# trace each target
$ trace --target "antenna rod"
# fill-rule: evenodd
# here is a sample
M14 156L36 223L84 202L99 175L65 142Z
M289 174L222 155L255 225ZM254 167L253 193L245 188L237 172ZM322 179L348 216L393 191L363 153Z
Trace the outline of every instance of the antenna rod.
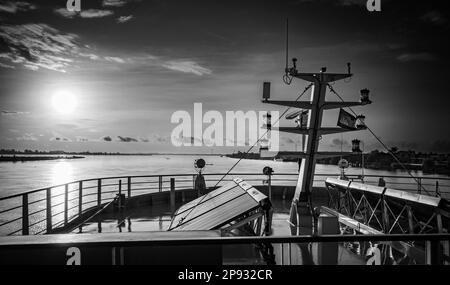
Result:
M285 71L288 72L288 59L289 61L288 57L289 55L288 56L288 51L289 45L288 47L289 41L289 33L288 29L289 27L288 18L286 18L286 52L285 67Z

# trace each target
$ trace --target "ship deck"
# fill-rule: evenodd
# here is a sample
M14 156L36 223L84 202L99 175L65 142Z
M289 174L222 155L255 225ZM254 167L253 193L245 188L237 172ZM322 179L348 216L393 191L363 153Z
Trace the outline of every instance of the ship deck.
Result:
M79 226L68 231L63 230L62 233L81 234L100 234L123 233L147 233L151 234L156 232L167 231L172 218L172 212L166 203L153 203L153 205L143 205L130 207L126 207L121 211L116 211L112 209L96 216L87 222L83 223ZM282 244L280 243L273 246L273 260L274 264L299 265L318 264L317 257L310 252L317 252L317 244ZM267 236L276 237L285 237L291 235L290 220L290 203L295 187L282 187L285 195L283 200L283 195L278 195L280 191L273 191L278 194L274 195L272 200L273 212L271 233ZM223 264L256 265L264 265L270 263L261 253L256 244L234 244L232 245L223 245L222 251ZM366 263L364 257L355 254L347 247L342 242L338 247L338 264L353 265L362 265ZM324 205L328 203L328 198L323 188L316 188L313 201L316 206ZM267 193L267 186L258 186L260 190ZM180 207L184 203L178 202L176 208ZM193 190L186 190L189 192Z
M372 189L349 187L349 181L340 189L329 189L327 180L318 181L319 187L314 187L312 194L313 207L336 206L335 194L346 198L342 210L349 211L344 218L338 216L343 236L330 234L322 236L292 235L290 219L291 202L295 191L295 174L282 174L274 175L270 193L267 185L260 185L265 177L260 174L245 174L254 187L271 198L274 211L271 232L267 237L244 236L225 236L219 231L202 231L194 233L167 231L175 209L199 196L192 188L193 176L180 174L167 176L125 177L103 178L74 182L28 192L1 199L11 208L1 211L13 215L19 210L19 218L12 217L1 224L13 239L0 238L0 251L9 252L14 248L32 248L31 252L43 244L52 249L58 244L52 244L52 240L63 241L65 247L81 247L95 244L112 248L113 252L125 247L124 257L129 250L135 252L134 246L147 249L162 244L169 248L178 248L172 256L178 256L190 248L190 244L199 245L205 239L215 246L214 251L220 264L329 264L322 260L324 245L332 245L337 264L365 264L377 249L382 251L381 255L395 263L416 264L440 264L449 262L433 257L430 252L448 259L448 216L444 213L417 222L417 226L408 233L398 231L405 227L407 210L413 197L402 192L404 196L389 195L391 214L399 215L391 218L390 227L381 232L359 223L371 214L372 225L378 216L385 214L376 204L379 189ZM112 204L119 192L126 196L124 207L120 209ZM189 250L190 255L208 256L209 250L200 246L195 254ZM112 261L110 257L99 261L95 257L90 262L104 264ZM206 182L210 190L216 181L213 176ZM176 258L167 260L167 264L181 264ZM418 210L413 218L419 220L424 213ZM104 257L112 254L110 250L100 254ZM411 257L402 248L406 248L415 255ZM139 260L143 263L151 265L152 260ZM61 263L60 256L52 263ZM410 237L416 239L418 243L411 242ZM135 261L130 259L124 263L129 264ZM190 234L195 235L195 239L189 239ZM14 200L21 205L15 207ZM4 264L12 264L7 259ZM365 207L361 213L361 204ZM372 177L375 182L379 177ZM188 262L183 264L197 264Z

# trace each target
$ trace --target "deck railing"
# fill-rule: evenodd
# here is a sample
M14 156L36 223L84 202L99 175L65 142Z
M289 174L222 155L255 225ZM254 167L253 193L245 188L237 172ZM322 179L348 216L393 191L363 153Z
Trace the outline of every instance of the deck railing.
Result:
M75 181L21 193L5 197L0 197L0 235L22 235L50 233L54 229L66 225L78 217L87 210L113 200L119 192L131 197L146 194L173 190L175 191L194 188L196 174L185 174L151 175L107 177ZM364 175L364 182L370 184L377 184L379 178L384 178L387 187L401 190L417 192L430 195L441 195L448 198L450 194L450 178L419 177L419 184L409 176L394 176ZM257 173L231 173L218 184L222 185L232 180L233 177L239 176L251 184L256 185L262 185L267 176ZM297 181L297 173L273 173L271 180L272 185L295 186ZM204 174L207 187L213 187L222 178L223 174L219 173ZM339 174L316 174L314 180L315 186L324 186L324 182L327 177L334 177ZM360 179L359 175L347 175L351 179Z

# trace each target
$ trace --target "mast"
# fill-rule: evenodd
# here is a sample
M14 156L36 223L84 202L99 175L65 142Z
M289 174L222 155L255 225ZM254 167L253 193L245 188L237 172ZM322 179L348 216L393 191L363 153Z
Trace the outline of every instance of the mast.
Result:
M313 218L311 199L316 162L318 158L339 156L344 154L341 152L318 152L319 144L322 135L334 134L365 129L364 127L350 129L339 127L322 127L322 123L323 111L333 109L355 106L365 105L371 102L362 98L360 102L335 102L325 101L328 84L337 81L354 76L350 72L350 65L347 73L327 73L324 66L319 73L299 73L296 68L296 59L293 59L293 67L286 69L286 76L303 80L312 83L312 87L311 96L309 101L282 101L270 100L270 94L264 94L262 103L265 103L304 109L308 110L308 118L306 126L288 127L271 128L271 125L267 126L268 129L297 134L306 135L306 142L301 152L294 151L288 152L279 152L276 156L284 158L298 158L300 165L296 188L291 207L291 224L298 225L300 229L299 234L312 234Z

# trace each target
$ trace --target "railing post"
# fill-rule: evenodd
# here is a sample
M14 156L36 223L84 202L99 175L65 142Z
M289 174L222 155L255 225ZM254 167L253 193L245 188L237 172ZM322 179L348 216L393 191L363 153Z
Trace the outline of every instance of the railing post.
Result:
M68 221L68 184L65 184L64 195L64 224L67 225Z
M79 194L78 199L78 216L81 217L82 213L82 195L83 197L82 191L83 187L82 185L82 181L79 181L79 191L78 196Z
M52 214L51 195L51 188L48 188L46 191L46 232L47 234L51 233L52 229Z
M159 179L159 192L162 192L162 177L160 174Z
M128 198L132 197L131 196L131 177L129 177L127 178L127 182Z
M339 251L337 242L328 242L324 243L318 243L317 251L318 263L320 265L337 265L338 261L338 251ZM318 218L318 222L317 231L319 236L326 235L335 235L340 234L339 222L337 217L324 214L321 214Z
M439 190L439 181L436 181L436 197L440 197L441 196Z
M268 178L268 188L269 200L272 200L272 193L271 180L271 176L269 173Z
M121 200L122 188L122 180L119 180L119 191L118 202L118 206L120 210L122 206L121 203L122 198Z
M420 178L418 178L418 194L421 194L422 183L422 179Z
M175 178L170 178L170 202L171 212L173 213L175 210Z
M441 264L440 247L440 242L438 241L429 241L429 240L425 242L425 244L426 250L425 248L426 256L426 264L429 265L439 265Z
M443 225L442 218L441 214L439 210L437 210L436 215L436 224L438 232L439 233L443 233L444 231Z
M29 218L28 213L29 215L28 202L28 194L23 194L22 197L22 235L29 235Z
M97 195L97 206L100 206L101 204L101 190L102 184L101 179L98 179Z

